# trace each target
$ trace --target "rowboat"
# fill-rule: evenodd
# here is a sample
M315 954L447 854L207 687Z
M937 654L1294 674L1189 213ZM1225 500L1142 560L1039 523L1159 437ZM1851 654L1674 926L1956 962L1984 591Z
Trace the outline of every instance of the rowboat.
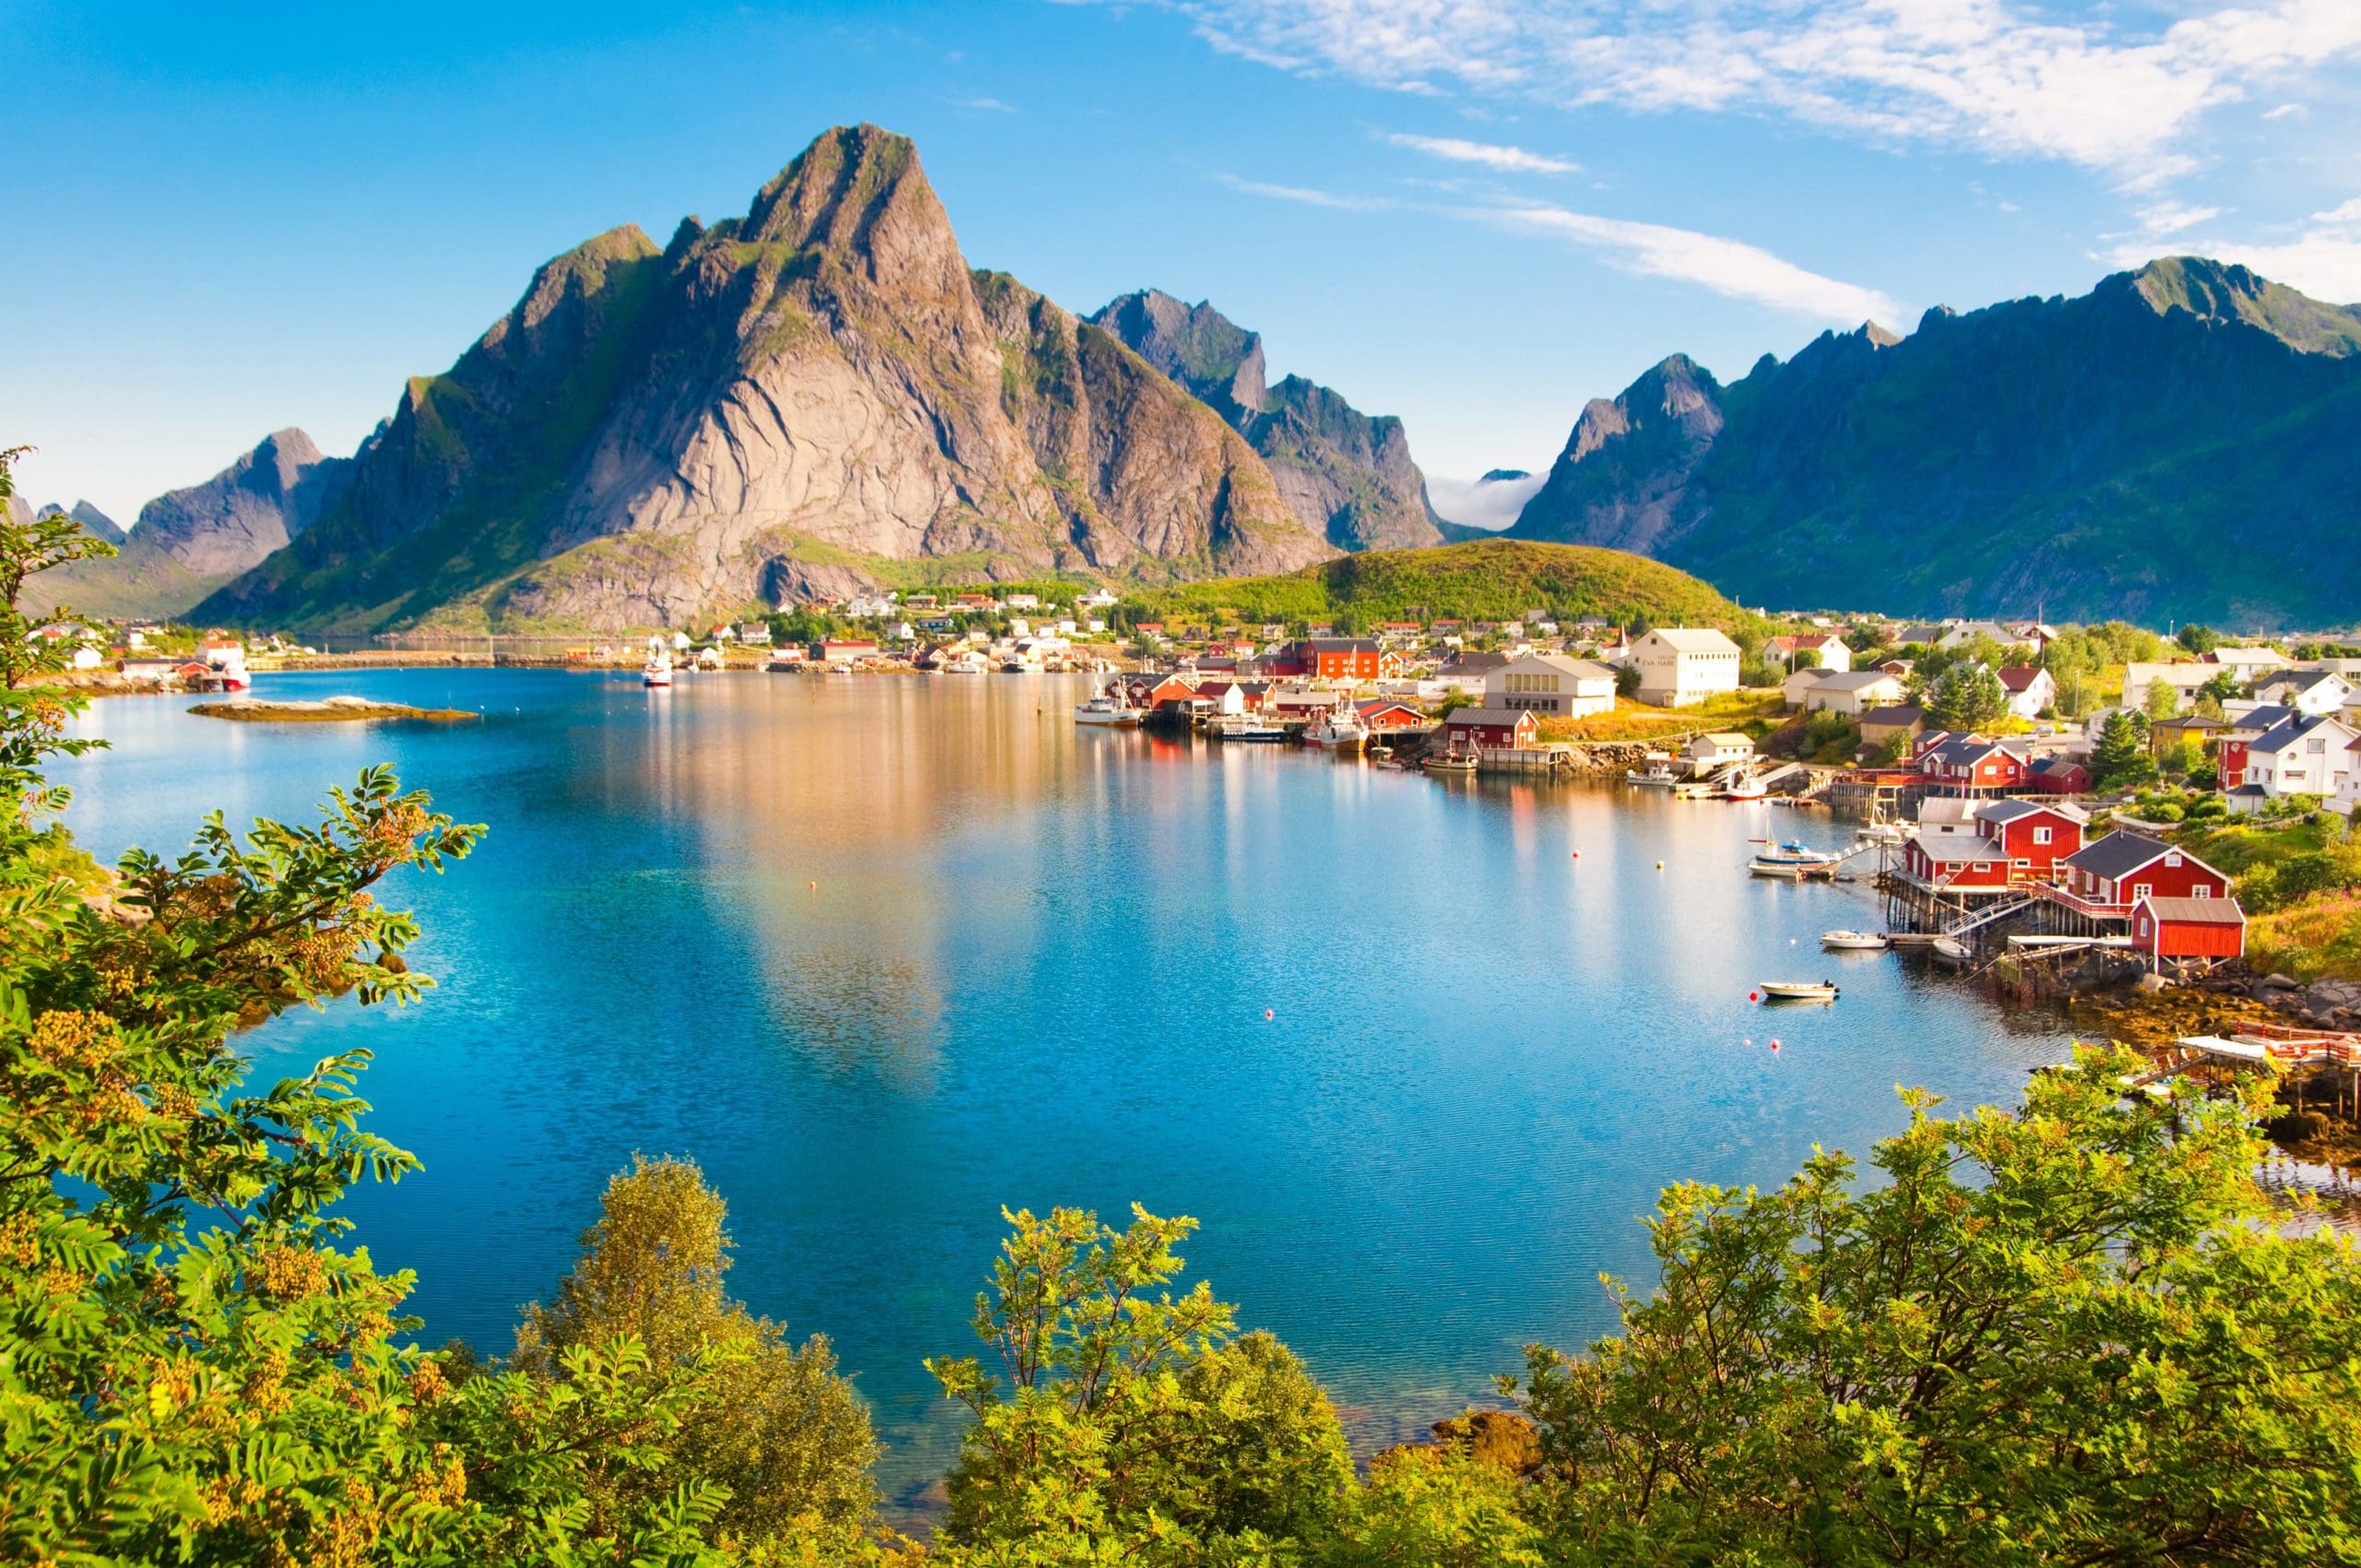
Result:
M1949 936L1937 937L1930 947L1938 961L1955 967L1967 965L1973 958L1973 952L1965 944Z
M1832 982L1762 981L1758 988L1766 1000L1782 1001L1820 1001L1832 1002L1838 997L1838 987Z
M1424 759L1422 765L1428 771L1446 775L1474 775L1477 769L1477 758L1457 754L1447 754L1440 756L1430 756Z
M1888 940L1884 933L1857 932L1847 930L1833 930L1822 933L1820 940L1823 949L1833 951L1884 951L1888 946Z

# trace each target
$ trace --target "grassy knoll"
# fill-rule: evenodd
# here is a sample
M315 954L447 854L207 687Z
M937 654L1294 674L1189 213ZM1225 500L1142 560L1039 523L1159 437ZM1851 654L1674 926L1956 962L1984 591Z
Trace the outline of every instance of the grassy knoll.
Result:
M1546 741L1634 742L1654 740L1704 729L1732 731L1760 739L1780 726L1783 703L1780 692L1775 689L1746 689L1717 696L1707 702L1682 708L1657 707L1621 698L1613 712L1576 719L1542 719L1539 738Z
M1536 608L1549 610L1561 619L1597 614L1618 623L1745 628L1753 618L1703 581L1660 563L1613 550L1502 540L1419 549L1367 552L1278 576L1219 579L1146 589L1127 597L1136 619L1171 623L1338 621L1363 628L1387 619L1505 620Z

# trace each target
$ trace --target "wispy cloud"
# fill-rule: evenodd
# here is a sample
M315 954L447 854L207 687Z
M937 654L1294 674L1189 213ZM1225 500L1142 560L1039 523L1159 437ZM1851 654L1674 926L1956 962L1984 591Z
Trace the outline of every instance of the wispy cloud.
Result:
M1014 106L995 98L986 97L971 97L953 100L954 106L979 111L1013 114L1018 112Z
M1447 83L1475 93L1513 93L1570 106L1607 103L1643 113L1681 109L1781 116L1884 142L1929 141L2000 156L2060 160L2106 172L2132 188L2151 187L2202 161L2186 144L2207 112L2267 89L2299 88L2306 72L2361 56L2361 6L2348 0L2209 0L2173 6L2179 19L2144 28L2119 13L2070 21L2028 0L1164 0L1217 48L1288 71L1335 74L1383 88Z
M2278 105L2263 113L2260 117L2266 123L2292 117L2308 117L2309 111L2306 105L2296 102L2286 102Z
M1325 208L1354 211L1371 211L1383 209L1396 205L1384 198L1358 196L1312 188L1291 186L1250 180L1225 172L1217 172L1213 176L1217 182L1239 191L1269 198Z
M1903 314L1893 300L1879 291L1813 273L1760 247L1741 241L1665 225L1608 218L1536 203L1462 209L1461 216L1507 229L1548 234L1602 254L1610 265L1632 273L1677 279L1730 297L1750 301L1821 320L1850 326L1868 320L1897 323Z
M2181 250L2248 267L2265 277L2331 303L2361 304L2361 196L2313 215L2308 222L2287 232L2248 240L2217 233L2175 244ZM2118 267L2136 267L2153 257L2153 246L2136 242L2115 245L2102 258Z
M1445 160L1481 165L1500 172L1559 174L1576 172L1581 166L1568 160L1533 152L1514 146L1485 143L1453 137L1438 137L1392 132L1380 137L1390 145L1413 149Z
M2221 216L2223 209L2215 207L2200 207L2166 202L2142 208L2137 215L2150 235L2169 235L2206 223Z

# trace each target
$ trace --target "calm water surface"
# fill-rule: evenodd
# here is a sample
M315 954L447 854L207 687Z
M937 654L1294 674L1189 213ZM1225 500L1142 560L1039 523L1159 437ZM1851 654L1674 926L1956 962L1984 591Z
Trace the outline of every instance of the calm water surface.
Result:
M1848 830L1805 814L1599 788L1438 780L1273 747L1215 747L1071 725L1080 683L1052 679L703 677L652 695L632 678L480 670L264 677L264 695L362 695L484 711L481 726L232 725L187 716L188 698L105 699L83 721L113 748L65 766L78 837L100 853L180 847L205 809L286 818L376 759L492 833L469 861L389 889L425 926L413 959L442 982L421 1007L298 1014L254 1039L267 1073L366 1044L375 1130L423 1157L424 1173L350 1202L380 1267L415 1267L428 1335L504 1350L517 1305L552 1288L608 1176L637 1151L694 1156L728 1199L739 1251L732 1289L761 1312L832 1336L892 1443L885 1480L906 1497L945 1465L956 1430L919 1359L974 1347L966 1321L1003 1228L999 1206L1074 1205L1198 1216L1191 1265L1310 1360L1368 1447L1482 1398L1531 1339L1574 1346L1610 1321L1598 1274L1646 1275L1642 1217L1668 1181L1777 1183L1818 1143L1859 1150L1904 1123L1894 1086L2013 1104L2029 1066L2062 1053L2055 1019L2004 1016L1970 992L1892 956L1821 955L1817 932L1878 920L1867 890L1750 880L1750 834L1842 842ZM1745 1001L1755 980L1827 977L1845 986L1835 1007L1764 1010Z

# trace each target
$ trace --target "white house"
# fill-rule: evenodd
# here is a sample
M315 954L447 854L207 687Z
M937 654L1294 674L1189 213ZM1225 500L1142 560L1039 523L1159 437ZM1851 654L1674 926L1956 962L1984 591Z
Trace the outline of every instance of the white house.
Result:
M1903 681L1881 671L1848 671L1808 669L1796 671L1782 685L1786 705L1809 712L1829 711L1856 718L1869 708L1899 703L1906 694Z
M1763 646L1762 656L1766 663L1784 670L1792 667L1798 653L1814 654L1816 668L1836 671L1849 671L1852 667L1852 650L1840 636L1825 633L1773 636Z
M2331 801L2333 808L2349 816L2361 812L2361 741L2356 741L2347 753L2344 781Z
M2056 680L2046 668L2035 666L2004 667L1996 672L2008 696L2008 711L2018 719L2031 719L2055 707L2057 696Z
M2236 647L2223 646L2204 656L2204 659L2234 671L2243 683L2275 671L2289 669L2292 661L2275 648L2268 647Z
M1857 719L1871 708L1899 704L1907 694L1903 681L1881 671L1828 672L1805 694L1804 708L1808 712L1828 711Z
M2121 705L2135 711L2145 712L2152 684L2168 685L2175 693L2177 708L2185 709L2192 705L2200 690L2224 672L2221 666L2189 661L2164 662L2133 661L2126 665Z
M2260 789L2265 798L2276 799L2290 795L2335 796L2349 790L2352 782L2353 744L2361 735L2339 719L2322 716L2305 716L2284 719L2246 745L2245 784Z
M1716 732L1694 736L1683 752L1695 772L1702 774L1726 764L1750 761L1756 755L1753 742L1745 735L1733 732Z
M1485 674L1483 706L1489 708L1525 709L1561 717L1578 717L1612 711L1615 703L1617 672L1604 664L1553 653L1537 653L1516 659Z
M2338 715L2355 696L2355 688L2341 675L2326 671L2291 671L2266 676L2255 683L2255 695L2264 701L2284 705L2308 716Z
M1643 702L1661 707L1681 707L1699 703L1714 695L1735 691L1738 687L1740 649L1728 636L1713 628L1657 628L1634 641L1628 661L1640 671L1638 696Z

